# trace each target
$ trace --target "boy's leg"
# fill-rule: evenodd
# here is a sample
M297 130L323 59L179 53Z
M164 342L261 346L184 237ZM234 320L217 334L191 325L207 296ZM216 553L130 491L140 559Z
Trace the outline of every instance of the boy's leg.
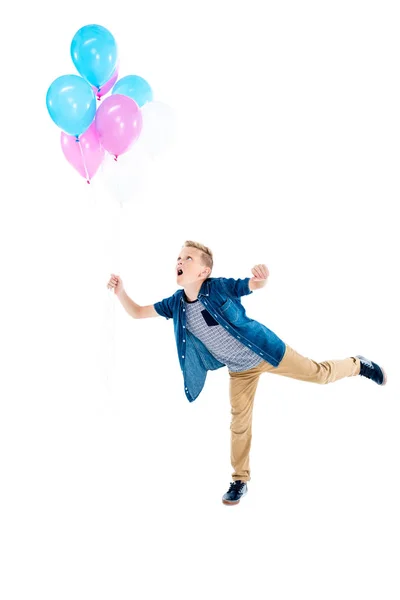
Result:
M260 365L246 371L238 372L233 372L229 371L230 379L231 425L231 463L234 470L232 474L233 481L239 480L244 481L250 481L250 475L249 458L252 435L252 418L254 398L261 372Z
M265 361L261 365L262 372L269 372L304 381L322 384L330 383L346 377L359 375L360 371L360 361L358 357L350 357L345 359L324 361L320 363L301 355L286 344L286 351L279 365L275 367Z
M360 361L356 356L340 360L330 360L319 363L301 355L286 344L286 351L280 364L276 368L264 360L254 368L240 372L229 372L230 377L231 425L231 463L234 470L232 474L232 480L250 481L249 459L252 435L252 422L253 404L260 374L264 372L269 372L304 381L326 384L345 377L354 376L360 374Z

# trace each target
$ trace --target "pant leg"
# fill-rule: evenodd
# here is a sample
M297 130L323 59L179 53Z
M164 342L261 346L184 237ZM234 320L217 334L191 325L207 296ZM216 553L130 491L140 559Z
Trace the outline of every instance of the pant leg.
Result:
M261 373L268 372L277 374L304 381L322 384L330 383L346 377L358 375L360 371L360 362L358 358L352 357L344 359L324 361L320 363L301 355L286 344L286 351L279 365L275 367L264 360L254 368L240 372L229 372L230 378L231 426L231 463L234 470L232 474L233 480L250 481L250 470L249 459L252 436L252 419L254 398Z
M252 419L254 398L258 383L259 377L261 373L260 365L246 371L238 372L233 372L229 371L230 379L231 425L231 463L234 470L232 474L232 480L250 481L250 473L249 458L252 435Z
M321 362L317 362L301 355L286 344L286 351L278 367L275 367L265 361L261 365L262 372L269 372L300 380L321 384L328 384L346 377L358 375L360 371L360 360L355 357L350 357L345 359L333 360L329 360Z
M231 426L231 463L234 470L232 474L233 480L250 481L250 470L249 459L252 436L252 419L254 398L261 373L268 372L285 376L299 380L322 384L331 383L343 378L358 375L360 371L360 360L354 356L345 359L324 361L320 363L301 355L286 344L286 351L279 365L275 367L264 360L254 368L240 372L229 372L230 378Z

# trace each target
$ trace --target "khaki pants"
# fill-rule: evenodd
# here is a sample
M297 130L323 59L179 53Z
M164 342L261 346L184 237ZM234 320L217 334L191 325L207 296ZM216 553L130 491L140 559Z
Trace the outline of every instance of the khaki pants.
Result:
M230 378L230 395L232 419L231 424L231 463L234 470L232 474L233 480L250 481L250 473L249 458L252 434L252 418L254 398L260 375L265 372L277 374L304 381L322 384L330 383L346 377L358 375L360 371L360 362L358 358L354 357L338 360L332 360L319 363L314 361L299 354L286 344L286 351L278 367L273 366L264 360L254 368L240 372L229 372Z

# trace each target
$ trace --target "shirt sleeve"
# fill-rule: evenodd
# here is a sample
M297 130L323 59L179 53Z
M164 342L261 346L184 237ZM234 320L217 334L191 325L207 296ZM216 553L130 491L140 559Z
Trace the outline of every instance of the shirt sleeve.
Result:
M166 298L161 301L154 304L154 308L159 315L164 317L167 319L173 318L173 312L174 296L171 296Z
M249 287L250 276L243 279L225 278L221 278L222 283L229 295L237 298L254 293Z

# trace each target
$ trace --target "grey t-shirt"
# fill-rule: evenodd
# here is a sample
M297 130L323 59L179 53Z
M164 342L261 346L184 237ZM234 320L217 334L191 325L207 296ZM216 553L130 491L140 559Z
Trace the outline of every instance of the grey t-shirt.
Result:
M206 309L200 299L188 301L184 295L185 306L187 318L186 328L200 340L214 357L222 363L226 365L230 371L238 372L250 369L261 363L263 359L257 354L234 337L223 327L218 323Z

